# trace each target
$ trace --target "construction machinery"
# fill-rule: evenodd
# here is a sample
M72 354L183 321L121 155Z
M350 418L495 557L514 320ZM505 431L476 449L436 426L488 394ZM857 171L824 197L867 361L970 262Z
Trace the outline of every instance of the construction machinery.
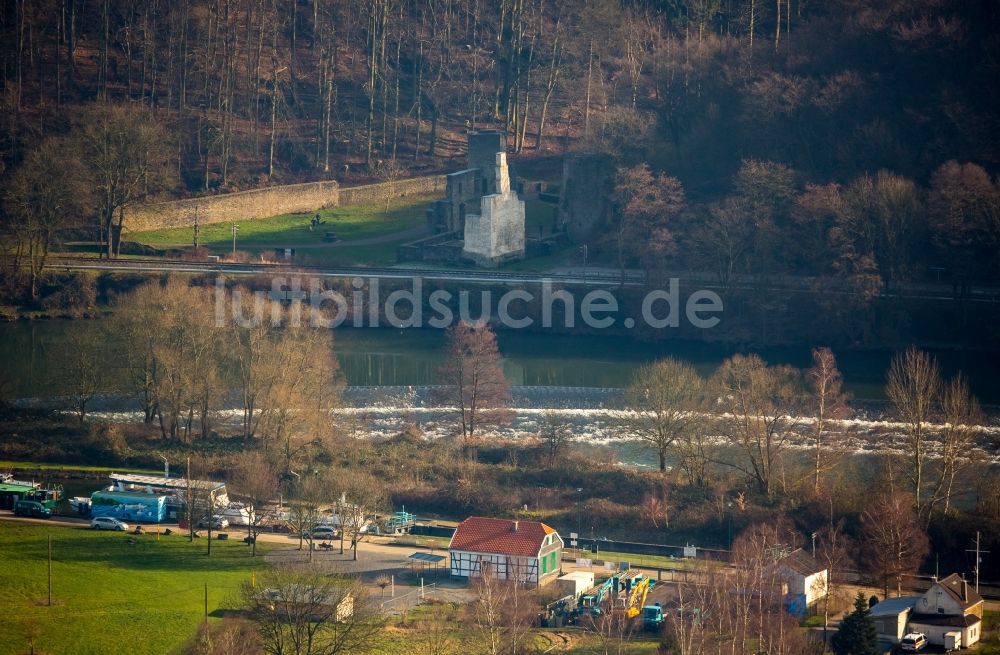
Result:
M577 618L584 616L599 616L605 611L604 607L611 594L617 592L619 582L621 574L615 574L610 577L601 584L594 587L580 596L575 614Z
M627 618L632 619L639 616L644 605L649 589L655 584L648 576L643 576L639 581L632 585L631 590L628 595L625 609Z
M588 616L596 617L606 612L623 612L630 619L638 616L652 582L649 577L638 571L626 570L615 574L599 585L581 595L576 612L577 617Z

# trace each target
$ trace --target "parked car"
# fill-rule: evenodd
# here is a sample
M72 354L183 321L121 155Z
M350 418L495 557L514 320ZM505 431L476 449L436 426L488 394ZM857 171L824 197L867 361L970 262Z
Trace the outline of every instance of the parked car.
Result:
M918 652L922 650L926 647L928 642L926 636L922 633L907 633L900 643L902 651Z
M335 527L327 525L318 525L309 530L304 531L302 536L305 538L310 538L314 540L331 540L339 537L339 532Z
M19 516L46 518L52 516L52 511L37 501L21 500L15 503L14 510L14 515Z
M228 520L225 517L218 515L210 517L204 517L198 522L197 527L202 528L207 528L211 527L212 530L220 530L228 528L230 524Z
M103 530L128 531L129 527L128 524L118 519L111 517L94 517L90 524L92 529Z

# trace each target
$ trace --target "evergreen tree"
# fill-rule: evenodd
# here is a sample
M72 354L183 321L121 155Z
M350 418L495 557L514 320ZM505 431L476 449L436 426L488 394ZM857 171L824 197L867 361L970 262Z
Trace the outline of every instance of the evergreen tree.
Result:
M830 645L835 655L875 655L879 653L877 633L874 622L870 615L868 604L863 594L859 592L855 599L853 612L844 618L837 633L832 636Z

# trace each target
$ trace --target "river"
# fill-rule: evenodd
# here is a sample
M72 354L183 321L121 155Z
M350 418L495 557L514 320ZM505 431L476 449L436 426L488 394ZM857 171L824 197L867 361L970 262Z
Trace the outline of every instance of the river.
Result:
M505 371L512 385L523 387L618 388L626 386L637 367L669 354L684 360L708 376L734 349L716 344L685 341L639 342L617 337L578 336L507 331L498 336ZM434 330L360 329L336 330L334 347L348 386L423 386L436 384L436 369L440 365L444 333ZM61 396L70 390L59 363L65 352L67 336L72 329L99 334L99 321L48 320L0 323L0 362L9 398ZM1000 404L1000 353L944 350L934 352L946 376L961 371L967 376L974 392L984 405ZM877 401L883 398L884 375L893 353L887 349L837 352L847 391L860 401ZM124 391L120 343L106 343L107 372L101 383L103 394ZM808 347L766 348L755 351L769 362L805 367L811 362Z

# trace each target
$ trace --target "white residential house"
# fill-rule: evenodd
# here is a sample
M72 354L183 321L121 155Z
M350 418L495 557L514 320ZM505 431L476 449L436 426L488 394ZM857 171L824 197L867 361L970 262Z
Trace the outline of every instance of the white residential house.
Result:
M957 574L953 574L933 583L929 590L921 596L914 606L909 618L909 631L924 633L931 645L945 646L945 633L958 632L961 636L961 647L966 648L978 642L981 638L983 607L983 599L968 582Z
M935 580L923 595L888 599L876 604L869 610L875 623L879 639L895 644L899 643L904 634L911 632L923 633L931 645L942 646L946 644L946 634L957 633L960 639L960 647L965 648L975 644L981 639L983 600L967 581L955 573L940 580Z
M801 548L792 552L778 561L778 573L786 582L788 595L804 599L805 607L812 607L816 602L825 597L828 591L828 571L809 554Z
M470 579L481 576L487 568L495 578L503 580L516 580L523 583L543 585L556 579L561 572L563 541L554 529L542 522L476 517L470 517L459 524L449 546L451 576Z

